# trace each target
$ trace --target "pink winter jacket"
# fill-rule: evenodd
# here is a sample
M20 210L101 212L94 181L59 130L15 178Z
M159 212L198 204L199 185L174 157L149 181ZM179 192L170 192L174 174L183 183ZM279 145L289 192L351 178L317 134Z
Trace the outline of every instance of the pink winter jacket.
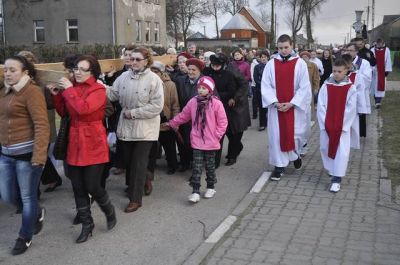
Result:
M222 103L218 98L214 97L210 100L208 107L206 110L206 125L204 129L204 140L202 137L201 130L194 122L196 117L197 103L197 96L191 99L179 114L169 121L169 125L174 129L178 128L182 124L184 124L191 120L192 122L192 126L190 138L192 148L200 150L220 150L220 141L225 133L228 123L227 117Z

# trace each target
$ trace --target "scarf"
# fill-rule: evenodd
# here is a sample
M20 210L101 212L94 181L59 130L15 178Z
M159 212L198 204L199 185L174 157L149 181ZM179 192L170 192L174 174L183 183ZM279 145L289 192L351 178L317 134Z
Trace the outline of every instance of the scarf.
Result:
M201 135L204 143L204 131L206 124L207 121L206 116L206 110L208 107L209 103L212 99L212 94L210 94L210 93L205 96L200 96L200 95L196 97L197 101L197 105L196 116L194 123L198 130L200 129L201 131Z

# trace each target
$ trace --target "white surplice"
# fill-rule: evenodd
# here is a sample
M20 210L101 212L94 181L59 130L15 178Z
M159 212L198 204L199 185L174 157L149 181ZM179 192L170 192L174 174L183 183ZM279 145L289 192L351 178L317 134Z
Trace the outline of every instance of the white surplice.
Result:
M371 93L376 97L384 97L385 95L385 91L379 91L378 88L378 77L377 66L375 66L371 86ZM386 47L385 48L385 56L384 60L385 64L385 72L392 72L392 64L390 54L390 49ZM371 49L371 52L373 52L376 58L376 54L375 47ZM385 85L387 81L385 76Z
M357 77L361 80L356 80L356 82L362 82L363 84L362 88L361 88L364 94L363 98L365 99L361 100L360 98L360 108L358 109L359 113L368 114L372 113L371 112L370 93L368 89L371 85L372 77L372 69L369 62L365 59L361 59L361 65L358 66L356 62L357 62L359 57L357 55L356 57L353 61L353 65L357 65ZM362 94L360 94L359 93L358 97L362 98ZM357 92L359 88L357 86ZM361 93L361 89L360 92Z
M295 151L285 152L281 152L280 141L280 136L278 116L278 111L274 104L274 103L278 102L276 91L275 68L275 63L273 59L268 62L264 70L261 84L261 88L263 107L268 108L268 124L267 128L269 148L269 163L274 166L279 167L286 167L290 161L294 161L298 158L302 146L307 143L309 128L311 125L305 111L310 107L312 97L311 88L307 66L305 62L296 55L288 59L291 60L298 58L295 66L294 83L294 96L290 102L294 105L294 118L295 122L294 129ZM279 54L276 58L278 60L282 60L282 58Z
M335 84L328 81L324 83L319 92L317 110L317 117L320 129L320 151L324 167L328 172L332 176L342 177L346 175L346 172L350 154L350 142L351 134L350 129L355 119L358 120L356 107L357 101L357 92L354 85L349 89L346 100L343 122L342 132L335 159L328 158L329 138L325 128L325 121L328 104L328 99L327 84ZM343 82L335 85L343 86L352 82Z

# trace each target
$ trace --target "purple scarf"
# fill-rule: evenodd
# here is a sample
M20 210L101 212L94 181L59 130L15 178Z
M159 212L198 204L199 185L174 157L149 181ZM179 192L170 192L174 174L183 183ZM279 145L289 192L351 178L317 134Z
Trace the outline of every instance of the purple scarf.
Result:
M196 97L197 99L197 103L196 118L194 122L194 125L198 127L197 128L198 130L200 125L200 128L203 141L204 143L204 131L206 124L206 110L208 107L209 103L212 99L212 94L208 94L205 96L200 96L200 95Z

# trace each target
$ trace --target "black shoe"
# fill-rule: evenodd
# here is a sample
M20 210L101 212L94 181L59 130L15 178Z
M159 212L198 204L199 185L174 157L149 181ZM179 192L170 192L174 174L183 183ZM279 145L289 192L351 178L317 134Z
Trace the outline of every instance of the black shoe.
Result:
M18 255L24 253L30 246L32 242L30 239L29 241L22 238L18 238L16 241L16 242L13 249L12 250L11 254L14 255Z
M73 221L73 225L77 225L82 223L82 221L79 216L78 214L77 214L74 219Z
M230 166L236 163L236 159L228 159L228 160L225 165L228 166Z
M170 175L174 174L176 171L176 169L174 168L170 168L167 170L167 174Z
M294 164L295 169L300 169L302 166L302 161L299 155L298 159L297 159L293 162Z
M274 170L271 175L271 180L274 181L279 181L281 178L283 174L283 172L279 172L275 170Z
M188 170L190 166L188 165L181 165L179 169L179 172L184 172Z
M117 222L115 211L115 207L112 205L111 204L112 210L112 214L108 215L106 215L107 225L107 229L110 230L114 228Z
M252 118L253 119L257 119L257 115L253 115Z
M61 178L54 184L55 185L50 187L49 185L45 190L43 191L45 192L52 192L58 187L62 185L62 180Z
M35 225L33 234L35 235L39 233L41 232L39 231L41 231L43 227L43 223L45 216L46 210L42 206L40 216L38 217Z
M264 131L265 129L265 127L259 127L258 131Z
M84 224L82 225L82 229L81 233L78 238L77 237L76 243L82 243L87 241L90 234L90 236L92 236L92 232L94 228L94 224L92 223L88 224Z
M16 212L14 213L18 214L21 214L23 209L23 206L18 206Z

